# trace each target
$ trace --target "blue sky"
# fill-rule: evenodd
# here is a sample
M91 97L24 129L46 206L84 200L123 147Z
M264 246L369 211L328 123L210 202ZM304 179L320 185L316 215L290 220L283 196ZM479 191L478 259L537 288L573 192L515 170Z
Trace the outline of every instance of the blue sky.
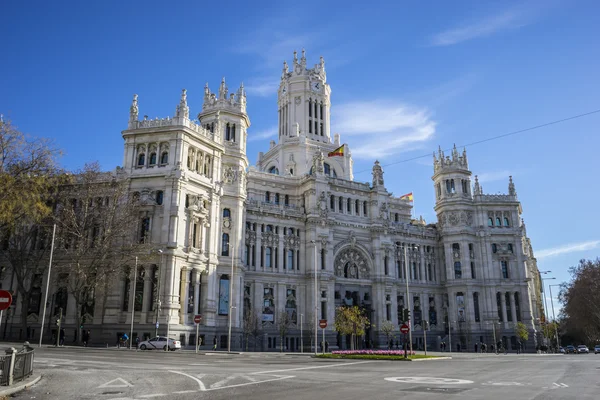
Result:
M84 2L8 1L3 2L1 31L2 45L0 111L28 134L53 138L65 152L62 162L67 169L78 169L87 161L98 160L105 170L121 165L123 144L120 132L126 127L132 94L139 94L140 115L160 117L173 116L182 87L187 89L192 116L200 111L205 81L215 90L224 75L231 89L243 81L248 91L248 109L252 123L248 155L253 165L259 151L267 149L277 123L276 92L283 60L290 62L294 50L306 49L309 66L324 56L332 94L332 128L351 148L355 161L355 180L371 181L370 170L375 158L384 165L386 184L395 195L414 192L416 214L435 222L431 156L408 162L397 162L433 152L439 145L448 148L594 110L600 109L600 57L598 47L600 5L593 1L556 1L371 2L353 5L349 2L273 2L212 2ZM599 214L595 206L599 193L597 182L600 112L586 117L467 148L470 165L487 193L507 192L508 176L513 175L527 227L542 270L551 270L557 284L568 279L567 269L581 258L595 258L600 252Z

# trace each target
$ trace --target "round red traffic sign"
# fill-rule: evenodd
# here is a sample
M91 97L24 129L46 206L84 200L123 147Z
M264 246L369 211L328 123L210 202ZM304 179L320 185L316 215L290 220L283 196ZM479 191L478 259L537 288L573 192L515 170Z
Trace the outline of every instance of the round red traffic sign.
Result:
M400 332L403 334L407 334L409 331L409 326L405 324L402 324L400 328Z
M202 319L202 315L195 315L194 318L194 322L197 324L201 323Z
M325 329L327 326L327 320L323 319L322 318L319 322L319 326L321 329Z
M5 290L0 290L0 310L5 310L9 308L12 303L12 296L10 292Z

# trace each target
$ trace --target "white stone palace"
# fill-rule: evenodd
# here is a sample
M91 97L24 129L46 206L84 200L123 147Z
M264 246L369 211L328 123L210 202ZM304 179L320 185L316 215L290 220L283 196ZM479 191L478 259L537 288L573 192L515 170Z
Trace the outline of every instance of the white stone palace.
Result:
M531 330L527 349L533 351L542 313L540 275L521 215L522 211L512 179L508 177L507 195L486 195L469 168L466 151L437 152L433 156L433 191L438 222L430 224L412 217L411 201L394 196L385 188L383 168L374 160L371 184L353 181L352 150L330 131L331 95L323 58L309 69L304 50L299 58L295 51L291 66L284 62L278 94L278 141L271 141L267 151L259 153L257 163L249 167L246 148L250 125L243 85L231 93L223 79L216 93L205 86L203 108L192 121L184 89L173 118L157 119L139 118L137 94L132 101L127 129L121 133L125 142L123 164L116 172L130 181L131 191L138 193L144 205L139 228L140 237L147 235L158 251L155 263L141 266L134 294L131 280L118 283L106 302L97 299L84 328L92 330L92 342L115 343L117 335L130 331L131 303L135 301L134 336L165 335L168 321L171 336L191 345L196 341L195 314L203 315L199 330L205 347L227 349L229 316L232 312L232 349L243 349L244 314L252 310L260 320L260 336L250 341L249 350L279 351L281 344L288 351L299 351L302 324L305 349L309 351L315 318L329 320L325 333L330 348L349 348L349 338L337 335L333 328L336 306L355 305L363 307L372 323L359 347L387 347L387 339L380 329L386 320L395 326L395 343L400 337L398 329L405 306L411 310L414 348L423 348L423 321L429 321L428 349L438 349L442 341L472 352L476 343L491 344L502 339L509 349L517 344L515 325L520 320ZM282 344L277 326L281 313L287 313L292 322ZM74 306L66 307L67 342L76 323Z

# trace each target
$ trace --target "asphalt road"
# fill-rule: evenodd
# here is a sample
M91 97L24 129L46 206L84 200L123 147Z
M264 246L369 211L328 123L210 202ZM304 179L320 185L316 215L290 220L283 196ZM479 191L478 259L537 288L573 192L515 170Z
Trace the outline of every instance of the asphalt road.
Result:
M42 374L42 380L32 388L14 396L18 399L126 400L155 398L160 399L222 399L243 398L248 400L283 399L328 399L337 398L346 400L429 399L459 398L464 399L578 399L598 399L600 390L600 355L497 355L453 354L453 360L406 362L348 360L339 361L314 359L301 355L282 355L275 353L249 353L237 355L217 354L205 354L197 355L192 352L138 352L126 350L70 348L36 348L35 371Z

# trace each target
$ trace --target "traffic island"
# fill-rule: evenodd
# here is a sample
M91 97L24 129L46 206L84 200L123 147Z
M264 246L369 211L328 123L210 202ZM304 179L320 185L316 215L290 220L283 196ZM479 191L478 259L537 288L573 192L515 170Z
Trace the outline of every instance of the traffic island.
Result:
M405 351L383 350L357 350L353 351L334 351L329 354L320 354L315 356L316 358L335 359L356 359L379 360L406 361L410 361L434 359L450 359L450 357L444 357L425 355L408 352L405 356Z

